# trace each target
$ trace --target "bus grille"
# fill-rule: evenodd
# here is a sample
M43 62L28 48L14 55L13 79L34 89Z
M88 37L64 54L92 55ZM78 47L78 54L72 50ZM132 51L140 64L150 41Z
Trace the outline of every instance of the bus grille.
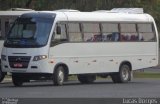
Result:
M28 68L28 65L31 58L31 56L8 56L9 64L11 68Z

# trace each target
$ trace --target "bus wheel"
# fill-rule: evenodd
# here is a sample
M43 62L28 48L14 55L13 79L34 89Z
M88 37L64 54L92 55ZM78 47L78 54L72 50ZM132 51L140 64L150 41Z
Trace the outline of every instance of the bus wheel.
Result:
M1 69L0 70L0 82L2 82L5 76L5 74L3 73Z
M54 85L58 86L62 86L64 82L65 78L64 66L63 68L63 66L59 66L55 69L54 73L53 78Z
M114 83L125 83L131 80L131 70L130 66L126 64L122 64L120 67L120 69L118 73L115 73L111 75L111 77Z
M12 81L14 85L14 86L19 87L23 85L23 81L22 78L16 75L12 74Z
M83 84L93 83L96 79L96 75L77 75L78 80Z

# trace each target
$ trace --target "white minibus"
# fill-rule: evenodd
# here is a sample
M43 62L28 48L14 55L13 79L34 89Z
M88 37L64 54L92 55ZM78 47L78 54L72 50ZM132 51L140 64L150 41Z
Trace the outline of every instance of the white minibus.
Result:
M26 13L20 16L14 23L8 34L3 47L1 56L2 60L2 72L11 72L12 76L13 84L16 86L22 86L23 83L32 80L52 79L55 86L56 85L63 85L67 79L69 75L77 75L78 80L82 83L91 83L95 81L97 75L103 77L111 76L114 83L123 83L131 81L132 71L139 69L146 68L158 65L159 47L158 45L159 41L157 29L154 19L149 14L141 13L98 12L90 12L68 11L43 11L29 13Z

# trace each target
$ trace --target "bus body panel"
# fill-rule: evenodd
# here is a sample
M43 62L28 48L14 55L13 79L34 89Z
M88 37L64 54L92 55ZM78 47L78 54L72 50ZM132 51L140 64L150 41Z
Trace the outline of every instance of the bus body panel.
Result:
M155 66L158 64L158 60L156 50L157 45L156 42L152 42L148 43L144 42L136 42L138 43L132 42L119 42L115 43L111 42L107 42L103 43L99 42L100 43L66 43L58 45L50 49L50 53L49 57L53 59L57 63L61 62L66 64L67 65L68 65L70 75L71 74L86 73L90 73L117 72L119 71L119 67L120 65L123 61L127 61L131 63L132 64L132 68L133 70ZM128 48L128 47L132 47L133 48Z
M2 69L6 69L2 71L8 72L12 72L43 73L53 73L55 65L59 63L63 63L67 65L68 65L69 70L69 74L73 74L94 73L103 73L118 72L119 70L119 66L123 61L127 61L131 63L132 63L132 68L133 70L155 66L158 64L157 54L155 49L154 46L155 48L157 43L153 42L146 44L145 42L143 43L138 43L136 44L132 42L125 43L121 43L117 42L118 43L111 43L107 42L105 43L66 43L58 45L52 48L50 48L48 59L38 61L33 61L33 57L37 55L37 53L41 54L48 53L47 50L48 50L46 47L42 49L47 51L45 52L41 52L42 48L40 49L33 49L35 48L29 49L33 51L29 51L28 49L18 49L18 52L11 48L5 49L4 47L2 53L7 53L8 56L24 56L23 52L24 53L28 53L24 55L27 56L31 56L31 57L28 68L27 69L5 68L3 67L8 66L9 68L9 64L7 62L3 63ZM31 68L31 66L37 66L37 68ZM128 47L133 47L131 48L126 48ZM148 47L150 47L149 49L148 51Z

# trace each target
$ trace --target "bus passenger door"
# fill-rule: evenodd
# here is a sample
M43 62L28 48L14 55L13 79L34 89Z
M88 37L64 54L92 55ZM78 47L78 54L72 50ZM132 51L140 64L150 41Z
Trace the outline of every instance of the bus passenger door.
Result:
M66 58L63 58L66 56L65 51L66 50L64 46L63 48L63 43L67 42L68 38L67 40L66 29L66 24L64 23L57 23L54 29L51 40L49 54L49 59L51 62L54 61L54 64L62 63L66 63L67 59L66 61Z

